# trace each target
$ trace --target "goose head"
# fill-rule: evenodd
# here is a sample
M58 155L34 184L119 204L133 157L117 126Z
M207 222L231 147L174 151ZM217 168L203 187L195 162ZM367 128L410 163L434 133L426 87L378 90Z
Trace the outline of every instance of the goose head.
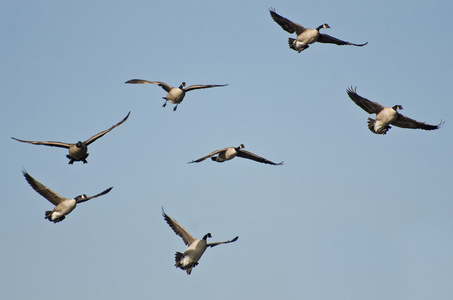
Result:
M244 144L240 144L239 146L235 148L236 150L237 151L238 151L243 148L245 148Z
M74 201L75 199L77 203L79 200L87 198L87 195L85 194L81 194L83 195L80 195L74 198Z
M330 26L326 23L325 23L321 25L316 28L318 31L323 28L330 28Z
M207 233L203 238L206 242L207 238L212 238L211 233Z
M82 143L83 142L79 141L76 143L76 147L81 148L82 147Z
M404 108L400 105L396 105L391 108L394 109L396 111L401 110Z
M185 81L184 83L183 81L179 87L181 89L185 87L186 85Z

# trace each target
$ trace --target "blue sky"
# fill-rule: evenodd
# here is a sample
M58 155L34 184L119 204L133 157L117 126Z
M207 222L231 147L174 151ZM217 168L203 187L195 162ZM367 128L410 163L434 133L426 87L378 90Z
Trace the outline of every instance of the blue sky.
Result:
M452 137L453 104L451 94L453 44L448 26L453 12L452 1L321 1L229 2L195 1L38 1L7 1L0 2L1 62L0 76L2 117L0 126L2 153L0 217L0 299L43 299L64 295L64 299L198 299L202 296L217 299L452 299L453 264ZM405 115L434 125L445 119L444 127L434 132L393 128L384 136L373 135L366 126L368 115L348 98L345 88L356 85L358 94L389 107L401 103ZM161 207L198 239L209 231L217 242L239 236L238 242L208 249L190 276L174 267L174 253L186 247L162 219ZM370 42L366 47L315 44L300 54L287 47L288 34L270 18L268 7L291 20L311 28L328 22L327 34L355 43ZM44 212L53 206L30 188L21 174L22 169L63 196L92 195L114 185L110 194L79 205L62 223L54 224L44 219ZM88 164L68 165L65 149L23 144L10 139L82 141L120 121L131 110L129 120L89 146ZM164 92L159 86L123 84L133 78L162 81L171 84L230 84L226 87L191 91L174 113L170 104L162 108ZM285 165L269 166L238 158L220 165L207 160L199 164L186 164L214 150L243 143L249 151Z

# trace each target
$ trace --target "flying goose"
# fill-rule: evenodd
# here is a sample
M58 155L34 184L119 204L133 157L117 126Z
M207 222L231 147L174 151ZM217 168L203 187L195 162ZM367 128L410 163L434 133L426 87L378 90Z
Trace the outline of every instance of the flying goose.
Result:
M36 180L31 176L23 169L23 174L25 178L31 187L38 193L45 198L50 202L56 206L52 211L45 211L45 219L47 219L51 222L57 223L65 219L65 216L69 214L75 208L78 203L81 203L100 196L107 194L114 187L111 187L100 193L94 196L88 197L84 194L78 196L72 199L68 199L61 196L56 193Z
M187 275L191 274L192 269L197 265L199 260L207 248L208 247L213 247L218 245L223 244L231 243L237 241L238 236L230 240L222 242L207 243L207 239L212 237L210 233L207 233L203 238L198 240L193 237L186 229L173 219L166 214L162 207L162 213L165 220L175 233L175 234L180 236L188 247L184 253L176 252L175 257L175 267L179 268L187 271Z
M309 47L309 44L312 44L316 42L333 44L340 45L351 45L360 47L365 45L369 42L362 44L356 44L341 40L326 34L319 33L319 30L323 28L330 28L330 26L326 23L319 26L315 29L306 28L283 17L276 13L275 9L271 8L269 11L274 21L278 24L286 31L290 33L296 33L297 35L296 39L289 38L288 42L290 48L296 51L300 52Z
M86 159L88 156L87 149L88 145L89 145L116 127L120 125L127 120L130 114L130 111L125 118L114 126L95 135L83 142L79 141L75 144L59 142L51 141L44 142L36 141L29 141L18 139L13 137L11 138L20 142L29 143L37 145L43 145L56 147L65 148L69 149L69 155L66 156L70 160L68 164L73 164L74 161L83 161L84 164L87 163Z
M210 88L215 87L223 87L229 84L217 85L195 85L189 86L185 89L186 83L182 82L178 88L174 87L162 82L156 81L150 81L139 79L132 79L124 83L131 84L155 84L160 86L168 93L167 96L161 98L165 99L165 102L162 107L166 107L167 101L177 105L173 109L173 111L176 111L178 104L182 102L184 98L186 92L193 90L200 89Z
M237 156L240 157L253 160L262 163L274 165L282 165L284 162L275 163L257 155L242 149L246 146L242 144L237 147L229 147L211 152L211 153L199 159L189 162L190 163L197 163L202 161L210 157L214 161L216 161L220 163L225 161L230 160ZM218 156L213 156L216 155Z
M376 114L376 120L368 117L368 126L371 131L376 134L385 134L391 128L390 124L403 128L430 130L438 129L444 122L441 121L438 125L431 125L411 119L397 112L404 108L400 105L396 105L392 107L385 107L376 102L371 101L358 95L355 88L349 87L347 91L348 96L359 106L369 114Z

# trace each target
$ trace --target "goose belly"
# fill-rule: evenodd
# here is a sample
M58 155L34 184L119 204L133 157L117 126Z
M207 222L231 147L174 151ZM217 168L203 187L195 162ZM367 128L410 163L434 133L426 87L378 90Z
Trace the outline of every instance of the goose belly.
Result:
M87 151L87 146L85 145L80 146L82 147L78 147L75 145L71 145L69 149L69 156L72 158L77 159L81 159L86 157Z
M202 239L203 240L197 240L192 243L187 249L184 253L184 257L181 261L183 265L186 265L190 263L197 262L201 257L205 251L207 247L207 245L206 241Z
M74 199L70 199L72 200L66 200L57 205L52 213L51 219L54 220L62 216L69 214L76 206L76 200Z
M218 157L217 161L223 161L230 160L237 156L237 152L235 148L228 148L227 150L222 153L219 154Z
M394 109L390 108L384 108L381 112L380 111L376 117L376 127L378 123L380 126L384 125L384 126L389 124L394 121L397 117L398 115L396 111Z
M296 47L299 43L300 46L305 45L311 44L317 41L319 34L319 32L315 29L308 29L306 30L297 36L296 43Z
M168 94L167 93L166 99L172 103L176 104L182 102L183 99L185 95L185 93L182 89L176 88L172 88Z

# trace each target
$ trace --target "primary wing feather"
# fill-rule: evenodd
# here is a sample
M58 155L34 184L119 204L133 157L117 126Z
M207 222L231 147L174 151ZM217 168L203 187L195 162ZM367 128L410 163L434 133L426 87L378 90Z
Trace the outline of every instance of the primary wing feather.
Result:
M283 17L276 13L275 9L270 9L269 11L273 20L278 24L286 31L290 33L294 33L295 31L298 35L307 29L302 26L302 25L295 23L284 17Z
M87 146L88 145L92 143L107 133L112 130L116 127L120 125L126 121L130 114L130 111L125 118L121 121L115 125L106 130L103 131L93 136L84 142Z
M45 142L37 141L28 141L19 139L12 137L11 138L13 139L21 142L34 144L37 145L44 145L57 147L64 148L69 148L71 144L61 142L51 141L43 141Z
M227 148L216 150L205 156L196 160L194 160L188 163L197 163L202 161L210 157L223 151L225 151L229 148L227 146Z
M267 164L276 165L280 165L284 162L276 163L273 162L248 151L244 150L240 150L237 155L238 156L244 158L250 159L255 161Z
M107 189L100 193L96 195L84 198L80 198L77 202L77 203L81 203L89 200L106 194L111 191L113 187L111 187Z
M49 201L56 206L57 205L66 199L53 191L36 180L25 171L22 171L25 178L31 187L38 193Z
M210 243L207 244L208 247L214 247L221 244L225 244L234 242L238 240L238 236L237 236L231 240L226 241L222 242L218 242Z
M427 123L417 121L400 114L399 114L397 119L392 122L391 124L402 128L416 129L431 130L435 130L439 128L443 123L442 120L439 124L435 125L425 124Z
M339 45L352 45L362 47L360 46L364 46L369 42L367 42L363 44L358 44L352 43L345 41L339 39L326 34L319 34L319 36L317 42L324 43L329 43Z
M369 100L360 96L356 93L356 88L354 88L354 89L351 87L347 89L347 93L350 98L360 107L368 113L371 114L376 113L376 114L380 112L384 107L378 103Z
M193 85L189 86L186 88L183 89L186 91L186 92L197 89L202 89L216 87L221 87L226 86L229 84L224 84L222 85Z
M196 240L186 229L173 219L166 214L162 208L162 213L165 220L175 233L181 237L186 245L189 246Z
M132 79L127 81L124 83L133 84L155 84L161 86L164 90L168 92L171 90L172 86L169 85L163 82L155 81L151 81L139 79Z

